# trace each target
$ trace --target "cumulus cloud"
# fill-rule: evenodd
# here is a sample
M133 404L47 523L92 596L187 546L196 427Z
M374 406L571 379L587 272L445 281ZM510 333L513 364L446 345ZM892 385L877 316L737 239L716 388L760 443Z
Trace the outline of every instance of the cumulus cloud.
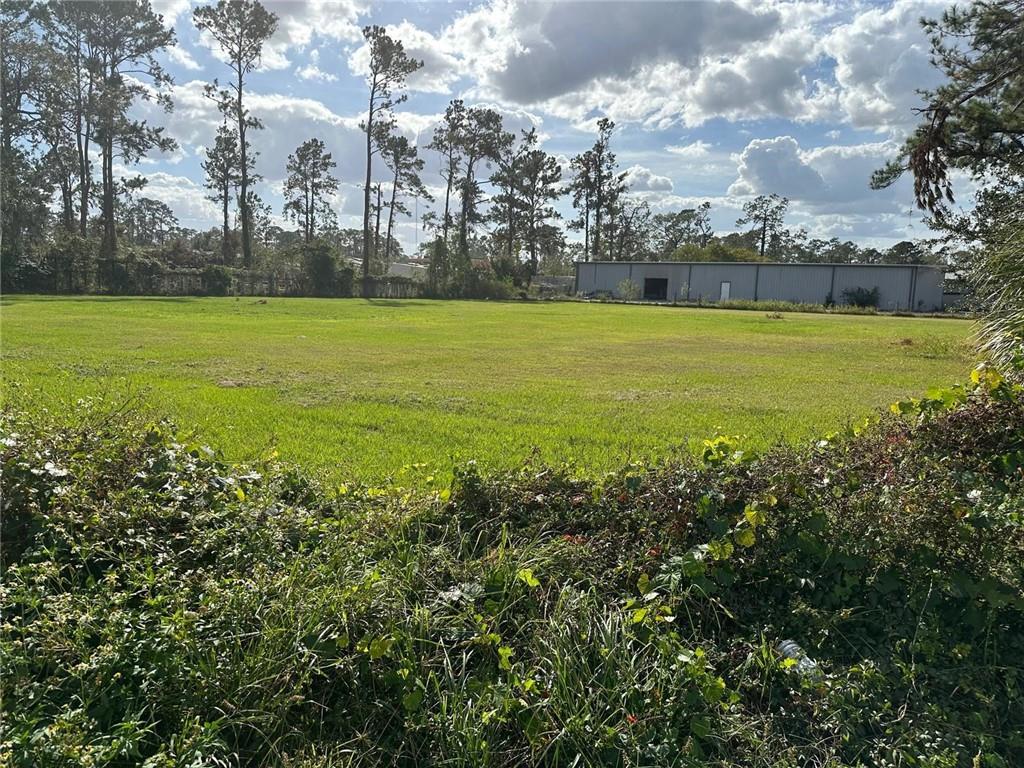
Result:
M846 118L855 126L878 129L905 128L916 121L913 109L922 103L917 90L935 87L940 81L939 72L930 64L929 43L920 23L921 16L937 18L949 3L929 0L925 2L897 2L889 8L870 8L856 15L848 22L834 27L823 40L822 49L835 60L836 99Z
M368 11L369 4L360 0L307 0L301 3L290 0L267 0L263 6L278 17L277 29L274 34L263 46L260 68L265 71L282 70L291 66L290 54L306 50L316 39L337 42L351 42L361 39L360 17ZM209 34L204 32L199 35L200 43L218 59L225 60L218 44Z
M771 115L791 117L819 112L828 106L829 87L805 72L822 55L813 23L826 15L827 6L812 2L769 5L699 2L585 2L561 3L496 0L462 15L434 40L446 50L446 78L453 79L456 71L474 82L468 92L511 104L538 105L546 112L583 125L597 111L620 121L641 122L652 128L664 128L675 123L695 125L717 116L742 119Z
M217 205L206 198L207 191L198 183L189 177L157 171L144 174L147 182L139 196L158 200L168 205L172 210L182 226L200 229L205 229L218 220L219 212ZM138 175L138 170L115 164L114 173L117 178L133 177Z
M737 170L739 177L729 188L730 193L736 195L746 195L776 193L792 199L809 200L819 200L826 194L826 186L822 176L801 158L798 143L792 137L783 136L770 139L751 141L739 156Z
M337 76L322 70L315 64L311 63L307 65L296 69L295 73L300 79L317 81L322 82L332 82L337 80Z
M829 120L885 130L907 125L919 100L914 89L936 85L938 78L928 59L928 44L918 18L940 13L945 0L898 2L888 8L833 5L813 0L756 4L729 2L584 2L559 3L518 0L495 0L461 14L437 35L405 22L392 29L426 65L409 83L416 89L449 94L463 80L470 82L463 94L537 108L583 126L597 113L660 130L675 124L698 125L717 117L735 121L778 116L799 121ZM365 66L366 51L360 48L349 63L358 72Z
M767 38L777 28L781 17L773 10L752 11L733 3L688 2L607 3L586 1L573 3L519 3L511 21L519 48L509 52L502 69L494 73L492 81L504 98L523 103L541 101L583 88L596 79L629 77L645 65L669 60L691 68L710 52L722 57L739 51L751 43Z
M665 147L665 151L671 154L690 160L695 160L707 158L710 154L712 146L710 143L700 140L684 145L669 145Z
M905 225L910 198L906 182L879 193L868 189L869 174L895 153L897 142L915 120L916 88L936 83L919 17L937 15L947 0L842 5L824 0L735 0L723 2L548 2L544 0L482 0L482 4L443 11L410 6L410 20L387 26L425 66L409 79L412 108L397 115L399 131L416 140L427 162L424 180L429 188L440 188L439 159L424 149L450 95L501 110L510 131L535 127L561 162L593 141L585 135L602 115L619 123L614 147L636 193L660 211L711 198L726 227L747 195L776 192L791 197L793 223L850 237ZM267 127L252 134L258 170L268 181L259 188L279 209L279 186L288 154L307 137L321 137L337 161L344 192L337 202L344 216L359 214L365 146L359 78L369 55L359 28L372 18L366 0L297 2L270 0L266 6L280 16L279 30L265 48L263 73L253 78L248 105ZM202 187L198 160L223 120L196 80L174 88L175 113L157 116L154 105L139 105L140 116L162 125L182 144L182 153L157 158L151 167L189 174ZM179 38L193 47L168 50L168 62L199 72L210 43L192 29L189 18L198 0L153 0L168 21L177 20ZM229 70L216 63L194 77L227 79ZM169 185L168 195L201 197L198 189ZM865 128L881 132L869 142L854 137ZM775 118L802 125L779 130ZM339 82L331 89L310 87L309 83Z
M196 71L201 69L201 65L197 62L190 52L180 44L170 47L167 51L167 55L169 60L188 70Z
M387 26L388 34L395 39L401 40L407 54L423 63L423 67L408 77L407 84L411 90L448 94L453 84L466 73L463 60L459 57L453 39L436 37L408 22ZM353 51L349 58L349 68L353 73L361 76L367 73L369 65L369 46L365 43Z
M729 194L740 196L775 193L785 196L809 211L869 215L886 211L893 212L904 209L909 201L909 190L905 179L887 190L872 190L869 185L871 173L894 155L899 146L894 142L889 141L843 146L824 146L803 151L796 140L787 135L770 139L752 140L737 158L737 178L729 188Z
M639 165L632 165L626 172L626 182L631 192L671 192L674 184L670 178L656 174L646 167Z
M363 159L363 147L365 136L359 127L359 117L338 114L318 100L275 93L251 91L247 96L247 109L264 123L264 130L251 131L251 143L258 155L256 159L256 170L271 182L284 177L287 158L303 140L313 137L322 138L338 165L339 175L358 176ZM194 155L200 155L205 147L211 145L223 118L213 101L205 97L203 81L191 81L173 87L171 94L175 104L174 112L165 114L153 103L140 103L137 108L138 116L164 125L168 134Z
M152 5L153 10L158 14L162 16L165 26L175 26L179 19L190 9L191 5L190 0L153 0Z

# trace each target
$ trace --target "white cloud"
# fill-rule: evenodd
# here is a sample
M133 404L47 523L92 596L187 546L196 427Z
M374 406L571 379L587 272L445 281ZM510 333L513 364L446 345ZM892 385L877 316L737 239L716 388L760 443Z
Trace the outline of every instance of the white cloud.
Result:
M684 145L670 145L665 147L665 151L674 155L690 160L698 160L707 158L710 154L712 147L710 143L700 140Z
M206 229L218 220L219 214L218 206L206 197L207 191L201 184L187 177L158 171L145 173L147 183L137 196L155 199L168 205L178 219L181 226L202 229ZM138 176L138 170L115 164L114 173L118 178Z
M313 80L321 82L332 82L337 80L337 76L322 70L312 63L304 67L295 69L295 74L300 78L306 80Z
M634 165L626 170L626 182L631 192L672 192L674 183L666 176L662 176L654 173L650 169L640 165Z
M312 137L322 138L345 173L356 173L359 166L361 132L358 118L339 115L318 100L250 91L247 97L247 109L264 124L264 129L250 132L252 146L257 151L256 170L271 181L282 178L287 157L303 141ZM166 115L153 103L141 103L137 108L139 116L164 125L169 135L194 154L201 154L203 148L211 144L223 118L213 101L204 95L204 82L195 80L172 87L175 110Z
M153 10L162 17L165 26L175 26L179 18L183 16L190 8L191 4L190 0L153 0L152 5Z
M825 146L802 151L796 140L787 135L773 138L751 141L737 158L737 178L728 189L729 194L740 196L775 193L790 198L798 206L808 211L822 213L871 215L905 210L912 202L908 183L905 179L887 190L872 190L869 185L871 173L897 152L898 144L889 141L843 146Z
M337 42L352 42L361 38L360 17L368 11L368 3L357 0L308 0L304 2L296 2L292 0L268 0L263 4L267 10L277 15L278 23L275 33L263 46L260 69L264 71L282 70L292 66L289 54L307 49L316 38ZM208 33L200 33L199 41L223 62L223 56L219 47Z
M180 43L167 49L166 54L171 61L188 70L196 71L202 68L189 51L182 46Z
M937 18L948 5L946 1L898 2L888 8L870 8L858 14L847 23L836 26L824 37L822 49L835 60L836 97L845 117L855 126L881 130L907 127L917 121L913 109L922 103L917 90L936 86L941 81L938 72L930 63L929 43L920 23L921 17Z
M825 192L825 183L821 176L800 157L799 146L795 139L787 136L751 141L738 157L737 171L740 178L729 187L729 193L734 195L777 194L793 199L812 200L821 199Z
M481 6L409 6L410 18L387 27L425 67L410 78L411 110L397 114L398 128L424 148L450 95L501 110L507 131L543 126L542 140L562 160L590 144L597 118L608 115L619 124L612 144L638 195L658 210L673 210L710 198L719 229L728 229L747 195L776 192L792 198L791 221L819 233L874 237L906 227L906 212L912 202L907 181L879 193L868 189L869 174L895 153L898 140L915 121L916 88L936 82L918 17L938 15L948 0L896 0L890 5L833 3L829 0L737 0L722 2L548 2L544 0L483 0ZM365 0L298 2L271 0L266 5L280 17L279 29L266 47L262 73L252 78L248 105L267 128L251 134L259 172L268 179L259 189L279 209L279 184L288 154L307 137L321 137L335 157L344 187L338 202L344 216L359 214L365 146L361 86L350 74L364 72L367 53L359 27L374 19ZM152 156L146 167L193 175L200 187L168 186L168 194L202 196L198 157L223 120L198 81L231 77L224 65L201 67L210 41L191 29L190 8L208 0L154 0L158 12L177 22L179 39L192 47L168 49L167 61L200 75L174 89L176 111L171 115L158 114L153 105L140 105L137 111L181 141L182 153ZM438 157L425 151L427 186L438 187ZM876 130L882 134L866 142L860 129ZM780 129L775 119L788 120L793 127ZM731 157L737 139L747 146ZM700 132L689 129L715 120ZM388 17L402 18L390 5Z
M829 88L804 73L822 55L813 24L832 11L820 3L801 3L797 13L793 3L755 4L692 2L591 2L556 3L497 0L462 15L437 38L440 42L460 40L457 50L462 74L476 81L468 93L510 104L534 105L583 129L597 112L620 122L639 122L654 130L678 123L697 125L717 115L737 120L772 115L806 118L828 107Z
M407 54L423 63L423 67L408 77L407 84L411 90L447 94L451 92L452 85L463 76L465 71L452 40L436 37L408 22L387 26L388 34L393 38L401 41ZM356 75L365 75L369 65L369 46L365 43L352 52L349 58L349 68Z
M928 59L928 45L918 18L939 13L946 0L898 1L890 8L833 5L813 0L777 0L771 3L733 2L535 2L524 0L495 0L461 14L436 36L405 22L391 29L427 65L409 81L414 89L448 94L464 79L470 83L462 94L506 104L531 105L584 128L599 113L621 122L637 122L652 130L679 124L695 126L717 117L735 121L777 116L803 122L826 120L885 130L914 121L915 88L932 86L939 80ZM349 61L354 71L362 71L367 53L360 47Z
M780 15L773 10L751 11L732 2L713 3L598 3L585 1L572 3L521 3L516 6L510 24L516 47L509 46L503 67L495 70L490 80L504 99L531 104L581 90L596 80L629 78L648 65L668 61L694 68L710 52L717 56L734 55L752 42L766 39L780 23Z

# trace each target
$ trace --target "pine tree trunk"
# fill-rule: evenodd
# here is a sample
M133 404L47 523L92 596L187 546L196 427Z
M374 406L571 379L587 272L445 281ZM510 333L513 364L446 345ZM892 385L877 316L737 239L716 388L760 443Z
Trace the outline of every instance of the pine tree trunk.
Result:
M62 221L63 227L67 232L72 233L75 231L74 210L74 198L72 186L72 182L70 178L63 178L61 182L62 206Z
M370 219L370 193L372 169L372 141L373 119L373 104L376 93L376 82L375 79L370 92L370 97L366 127L366 163L364 187L363 236L363 267L362 294L364 298L369 298L370 257L369 225Z
M305 216L304 229L305 241L308 245L311 242L313 229L311 196L308 182L304 191L305 203Z
M89 146L91 138L91 120L86 114L86 106L82 104L81 95L81 48L76 52L76 71L77 75L76 106L76 141L78 153L80 188L79 229L81 237L86 237L88 232L88 222L89 200L91 189L91 167L89 161ZM92 83L91 78L88 89L88 101L91 103Z
M102 210L104 226L101 253L107 257L115 256L117 250L116 227L114 217L115 213L113 169L113 139L108 125L108 131L103 140L104 151L103 168Z
M398 180L399 175L396 162L396 168L393 181L392 193L389 208L389 214L387 224L385 246L385 254L384 258L385 264L389 264L392 238L395 204L396 200Z
M467 160L467 170L463 186L461 197L461 210L459 234L459 251L461 266L465 267L469 263L468 244L468 212L471 182L472 182L473 166L475 162L475 158L469 157Z
M238 123L240 162L240 206L241 218L243 262L246 269L251 268L253 260L253 253L251 237L251 212L249 207L248 192L247 142L245 132L245 121L242 98L243 88L243 76L240 62L236 67L238 86L237 90L236 111Z
M590 261L590 210L589 193L585 193L585 219L584 223L585 227L585 244L584 261Z
M230 236L229 213L230 191L230 182L226 175L222 192L223 207L222 211L223 217L222 247L221 247L223 263L228 264L231 260Z

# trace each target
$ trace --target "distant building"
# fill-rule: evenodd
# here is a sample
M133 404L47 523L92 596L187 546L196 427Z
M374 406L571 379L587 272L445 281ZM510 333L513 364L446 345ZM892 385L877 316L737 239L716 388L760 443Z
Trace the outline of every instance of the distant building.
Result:
M397 262L389 265L386 275L390 277L395 277L408 278L419 281L427 281L428 269L425 265Z
M893 311L940 311L943 307L943 270L939 267L923 265L807 264L684 262L576 262L575 291L576 295L627 298L629 293L640 299L657 302L696 301L715 303L728 300L775 300L816 304L847 304L849 293L858 289L878 291L878 309Z

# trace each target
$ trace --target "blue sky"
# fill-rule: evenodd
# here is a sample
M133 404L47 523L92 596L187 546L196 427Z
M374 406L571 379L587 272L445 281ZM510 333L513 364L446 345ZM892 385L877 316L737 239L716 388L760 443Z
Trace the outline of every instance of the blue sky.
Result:
M774 192L791 197L790 226L804 226L816 237L837 237L880 246L927 235L905 180L882 192L868 189L869 174L891 156L914 124L917 89L936 85L919 19L941 13L943 3L706 2L481 2L269 2L266 6L280 17L279 30L266 47L261 68L249 78L250 106L267 128L251 135L263 180L257 189L280 218L283 202L280 192L287 157L305 138L321 137L335 157L341 188L333 203L343 226L360 225L363 136L358 127L365 104L363 24L385 24L425 66L410 82L409 98L397 114L400 128L424 144L451 97L501 109L511 130L536 126L547 150L566 159L591 145L596 118L607 115L618 123L613 146L632 183L632 192L659 211L675 210L709 199L716 231L732 231L743 204L751 195ZM204 228L217 225L217 207L204 198L200 163L221 119L201 91L206 81L230 76L212 44L192 25L190 0L158 0L154 6L177 31L179 45L162 57L174 80L175 112L167 116L144 104L139 111L179 140L179 152L147 158L136 170L151 177L147 195L169 203L185 227ZM427 186L439 186L438 159L425 152ZM398 234L408 247L421 236L410 219Z

